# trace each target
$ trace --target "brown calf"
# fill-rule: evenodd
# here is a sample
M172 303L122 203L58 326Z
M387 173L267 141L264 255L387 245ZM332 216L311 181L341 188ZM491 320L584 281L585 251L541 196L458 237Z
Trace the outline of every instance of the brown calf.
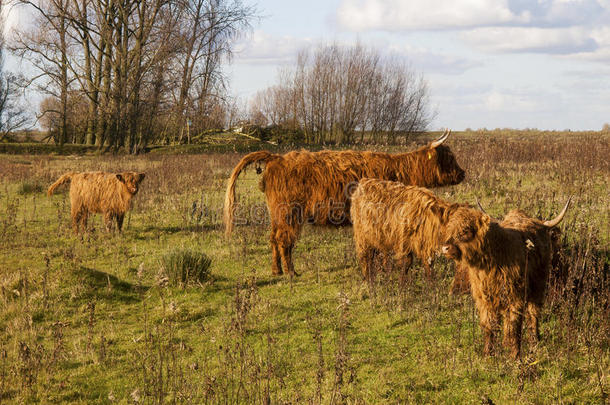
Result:
M317 225L347 225L350 221L349 217L350 195L357 182L364 177L392 180L407 184L432 187L456 184L463 180L464 172L457 163L451 150L442 144L450 134L447 130L442 137L428 145L409 153L395 154L349 151L323 151L317 152L295 151L282 155L261 151L246 155L234 169L228 182L224 208L224 215L227 237L232 232L235 206L235 183L241 171L251 163L266 163L260 185L265 194L271 219L272 274L282 274L282 268L289 274L294 274L292 251L295 243L305 222Z
M502 320L503 326L503 341L513 357L519 357L523 319L527 318L531 339L537 342L539 338L538 322L545 294L553 248L553 230L563 218L571 201L569 199L562 212L552 221L543 221L529 217L520 210L510 211L500 223L486 214L477 210L466 208L459 208L451 217L446 229L446 241L442 249L444 254L455 261L458 269L467 269L470 289L479 314L479 322L484 334L486 354L492 354L494 343L494 333Z
M89 213L103 213L106 227L109 232L112 228L113 220L116 220L118 230L121 231L125 213L129 210L131 199L137 194L140 182L146 177L144 173L127 172L118 174L101 172L91 172L75 173L65 173L54 183L48 188L48 196L52 195L56 188L70 181L70 193L72 224L75 233L79 233L79 225L85 231Z

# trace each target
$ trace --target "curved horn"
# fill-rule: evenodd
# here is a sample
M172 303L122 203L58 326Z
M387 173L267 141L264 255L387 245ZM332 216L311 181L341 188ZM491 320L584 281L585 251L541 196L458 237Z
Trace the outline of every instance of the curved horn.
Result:
M482 213L487 214L486 210L484 209L479 200L476 196L475 198L477 205L481 212L484 212Z
M432 142L430 146L431 148L435 148L439 146L448 138L451 133L451 130L447 129L446 128L442 136L438 139Z
M558 216L551 220L545 221L543 224L547 227L551 228L557 226L562 220L568 208L572 198L572 196L570 196L563 209L558 215Z

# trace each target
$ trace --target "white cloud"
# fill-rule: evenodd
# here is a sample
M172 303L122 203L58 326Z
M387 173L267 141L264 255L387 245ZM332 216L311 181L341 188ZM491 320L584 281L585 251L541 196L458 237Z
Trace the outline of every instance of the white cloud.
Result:
M489 28L479 28L461 33L460 37L466 42L483 51L508 53L521 52L531 52L551 54L569 54L595 51L598 47L597 42L592 38L590 30L578 27L568 28L541 28L519 27L493 27Z
M390 53L396 54L402 56L418 70L426 74L431 73L435 73L451 75L459 75L470 69L484 65L479 61L452 54L442 54L430 51L424 48L407 45L394 45L387 48Z
M537 103L532 100L528 95L522 94L512 94L495 90L486 95L484 101L484 107L489 111L499 112L500 111L509 112L514 111L518 112L523 111L531 111L537 109Z
M274 37L262 31L255 31L252 35L236 44L235 51L235 58L238 63L259 64L270 64L274 65L278 64L293 63L299 50L311 46L313 40L306 38L297 38L289 36Z
M373 29L394 31L401 30L436 29L448 29L505 24L528 23L531 14L526 10L515 13L509 8L507 0L439 0L435 1L425 0L344 0L337 11L337 19L342 26L355 31L361 31Z
M610 0L400 0L343 0L336 13L337 22L346 29L356 31L374 30L404 32L432 30L459 31L459 38L480 51L499 53L515 53L519 52L564 55L579 55L581 59L607 61L610 50L605 50L605 42L610 49Z
M610 1L604 0L435 0L343 0L337 12L337 20L345 28L356 31L375 30L400 31L439 29L466 29L478 27L509 26L552 27L566 27L580 25L609 23Z

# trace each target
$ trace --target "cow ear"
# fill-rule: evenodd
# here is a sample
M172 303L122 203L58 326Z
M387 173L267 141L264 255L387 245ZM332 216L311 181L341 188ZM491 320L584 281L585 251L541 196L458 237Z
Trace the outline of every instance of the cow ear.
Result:
M137 176L137 182L140 183L145 177L145 173L138 173Z
M123 176L120 174L116 174L116 177L119 181L124 183L125 182Z

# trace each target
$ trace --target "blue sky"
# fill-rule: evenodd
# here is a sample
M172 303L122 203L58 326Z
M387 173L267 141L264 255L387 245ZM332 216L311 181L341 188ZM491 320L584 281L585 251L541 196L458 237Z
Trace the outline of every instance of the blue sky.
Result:
M610 0L298 0L243 0L245 4L255 5L262 18L254 23L252 31L237 41L233 61L226 69L230 79L231 92L245 101L258 90L277 83L278 68L293 65L299 50L332 42L349 45L357 42L405 59L416 72L423 74L429 86L431 106L438 113L430 129L446 127L458 130L469 128L519 128L599 130L610 118ZM17 14L9 16L8 26L18 24L19 18ZM7 66L15 68L15 61L8 60Z
M232 91L243 99L276 82L279 66L293 64L298 50L326 43L353 44L357 42L406 59L416 71L423 74L429 85L431 105L439 112L431 127L469 128L519 128L599 130L610 117L610 0L320 0L294 1L262 0L254 3L263 17L254 26L252 32L238 41L232 64L227 70L230 74Z

